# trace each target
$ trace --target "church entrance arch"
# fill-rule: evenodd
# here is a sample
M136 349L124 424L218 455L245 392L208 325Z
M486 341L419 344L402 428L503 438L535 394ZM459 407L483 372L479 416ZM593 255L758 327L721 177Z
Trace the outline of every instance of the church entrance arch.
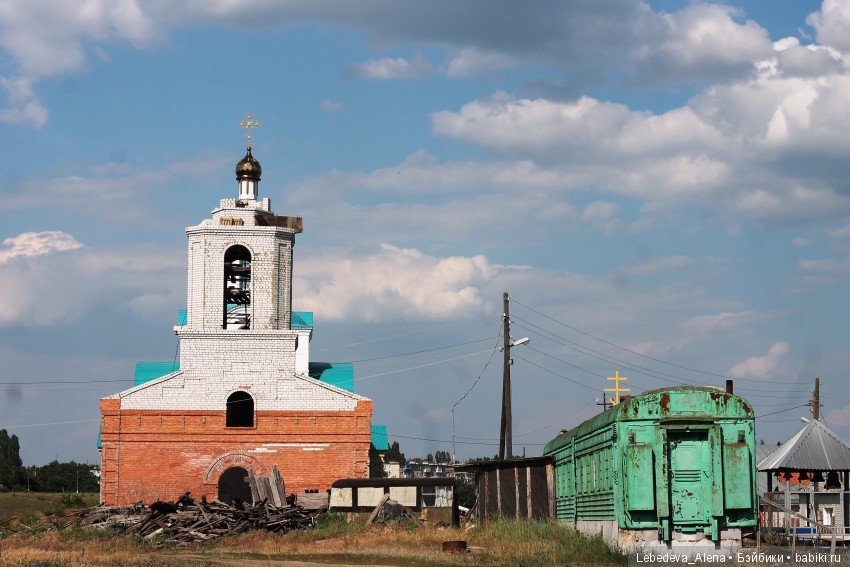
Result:
M250 488L246 481L249 473L246 469L238 466L227 468L220 476L218 482L218 499L223 502L230 503L234 498L238 498L243 502L252 503L252 497Z

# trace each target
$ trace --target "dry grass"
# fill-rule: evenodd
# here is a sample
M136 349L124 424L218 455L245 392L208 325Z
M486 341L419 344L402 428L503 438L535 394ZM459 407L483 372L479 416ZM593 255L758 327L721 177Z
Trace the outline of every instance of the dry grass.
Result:
M155 552L145 543L129 538L110 537L108 533L97 535L86 533L83 537L73 538L62 532L47 532L36 534L28 534L18 533L0 540L0 565L13 567L48 567L71 566L90 567L122 566L145 567L166 566L170 567L204 565L201 562L163 556L164 554Z
M344 560L399 565L508 565L512 566L579 565L609 566L625 564L625 557L613 551L599 538L590 538L570 528L553 523L534 523L507 521L493 522L483 527L466 530L458 528L416 528L410 525L388 527L347 524L329 514L316 529L282 536L260 532L252 532L219 541L205 548L204 553L263 558L300 558L316 560ZM453 555L442 553L442 541L465 540L472 549L472 553Z
M115 537L107 531L72 526L62 530L36 534L20 533L0 539L0 565L35 567L124 565L129 566L173 566L206 564L204 559L267 560L294 559L351 564L365 563L404 566L414 565L443 566L474 565L504 566L589 565L596 566L625 565L625 557L611 551L600 538L589 538L559 524L504 521L491 523L484 527L467 530L456 528L417 528L410 525L387 527L345 523L338 515L324 515L315 529L282 535L263 532L250 532L181 550L155 550L149 541L128 537ZM472 553L452 555L441 552L442 541L466 540L472 548Z

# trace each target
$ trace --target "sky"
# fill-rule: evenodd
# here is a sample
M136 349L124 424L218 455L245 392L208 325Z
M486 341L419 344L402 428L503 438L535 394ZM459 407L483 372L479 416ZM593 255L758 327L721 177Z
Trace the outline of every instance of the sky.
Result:
M607 376L626 375L632 393L674 384L722 385L728 376L757 411L757 437L773 444L796 433L816 376L822 379L823 418L836 432L850 440L850 309L850 0L718 3L618 0L599 2L309 1L10 0L0 5L0 288L0 426L20 436L24 463L39 465L54 459L97 462L98 399L130 386L136 361L172 361L178 344L171 328L186 299L186 227L198 224L225 197L236 197L233 167L244 153L245 136L238 123L250 112L263 124L255 133L254 154L264 167L259 195L270 198L275 213L305 219L295 249L294 308L315 313L313 361L355 361L358 392L374 400L374 423L385 423L408 457L448 449L460 459L497 453L501 386L500 322L502 292L511 293L511 336L532 341L512 349L514 451L536 456L556 433L596 414Z

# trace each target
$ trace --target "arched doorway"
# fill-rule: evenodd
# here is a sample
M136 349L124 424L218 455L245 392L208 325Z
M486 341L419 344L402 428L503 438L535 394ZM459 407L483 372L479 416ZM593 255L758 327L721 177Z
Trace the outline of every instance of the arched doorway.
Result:
M219 478L218 483L218 499L223 502L229 503L235 498L239 498L242 502L252 503L252 498L250 488L246 481L249 473L246 469L237 466L226 469Z

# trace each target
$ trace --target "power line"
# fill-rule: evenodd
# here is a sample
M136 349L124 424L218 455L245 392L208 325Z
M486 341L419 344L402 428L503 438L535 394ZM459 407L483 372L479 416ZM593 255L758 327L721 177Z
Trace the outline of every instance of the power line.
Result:
M733 379L727 375L701 370L667 361L647 355L641 353L622 346L591 334L561 321L543 313L515 299L513 301L519 305L543 317L574 331L613 347L660 363L686 370L725 379ZM736 378L736 380L757 382L761 382L760 380L741 378ZM782 383L789 384L798 385L798 382L789 382L775 381L774 384Z
M14 386L19 385L23 386L27 385L44 384L80 384L103 383L112 383L134 381L133 379L111 379L107 380L77 380L55 381L30 381L0 382L0 385Z
M754 417L759 418L780 413L782 413L809 406L808 402L807 404L803 404L788 408L767 413L760 415Z
M597 389L546 368L518 355L514 355L518 358L536 367L556 376L574 383L578 385L596 392L598 391ZM606 378L603 376L572 364L566 363L567 364L597 377Z
M79 423L94 422L98 422L102 419L87 419L85 420L78 420L68 421L54 422L34 424L6 425L0 426L0 429L25 428L34 427L59 425L74 424Z
M463 319L465 320L456 321L447 324L431 327L418 329L402 333L367 340L343 345L338 348L345 348L383 341L406 336L428 332L461 324L469 319ZM319 350L327 350L332 347L327 347Z
M402 435L398 434L389 434L390 437L434 442L450 445L452 440L435 439ZM498 442L494 443L490 442L457 441L458 444L478 445L499 446ZM524 445L545 446L547 443L523 443Z
M379 373L357 378L355 378L356 381L403 372L431 366L470 357L488 352L490 350L483 350L464 355L442 360L407 368L385 372Z
M383 356L349 361L351 363L357 363L373 361L420 354L462 346L478 343L491 340L491 336L486 338L449 345L404 353Z
M586 356L608 363L614 363L636 373L646 375L656 379L676 384L690 383L712 387L717 385L685 378L642 366L635 363L629 362L590 348L534 324L519 317L513 317L534 328L525 327L522 323L517 323L518 326L540 337L575 351ZM760 394L761 390L752 390L745 388L738 388L739 391L752 391L756 393L748 395L755 397L762 397ZM540 333L540 331L567 342L565 344ZM788 391L788 395L801 393L798 391ZM599 357L589 353L596 353ZM664 379L662 376L670 377ZM568 364L564 361L558 360Z

